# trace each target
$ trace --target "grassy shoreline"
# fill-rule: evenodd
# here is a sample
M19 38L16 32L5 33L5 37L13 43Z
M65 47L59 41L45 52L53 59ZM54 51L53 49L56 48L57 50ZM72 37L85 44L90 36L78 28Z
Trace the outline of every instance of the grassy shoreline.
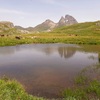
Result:
M85 44L96 45L100 45L100 37L98 36L69 36L65 34L57 34L47 33L49 34L45 33L37 34L39 33L35 34L37 33L33 34L20 34L12 35L1 37L0 38L0 46L9 46L22 44L26 44L41 43L59 43L74 44ZM15 37L19 37L19 39L18 39Z
M2 78L4 79L0 79L0 100L45 100L43 98L30 95L26 93L23 87L20 83L15 80L10 80L6 78Z
M72 88L68 88L64 90L62 94L64 98L72 98L68 100L100 100L100 79L99 74L100 76L99 72L100 74L100 64L97 65L93 66L90 66L85 69L83 69L75 79L74 82L75 80L74 86ZM89 76L94 73L98 75L94 77ZM92 70L92 74L91 72Z

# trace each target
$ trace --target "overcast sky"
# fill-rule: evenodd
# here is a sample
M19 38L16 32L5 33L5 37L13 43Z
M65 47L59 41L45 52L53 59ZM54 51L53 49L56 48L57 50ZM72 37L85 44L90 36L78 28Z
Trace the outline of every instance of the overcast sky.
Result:
M14 25L19 25L25 27L32 26L32 27L36 26L36 25L41 23L47 19L50 19L55 22L58 22L61 17L61 16L65 16L67 14L71 15L76 18L78 22L94 21L99 20L100 20L100 0L0 0L0 21L10 21L14 23Z

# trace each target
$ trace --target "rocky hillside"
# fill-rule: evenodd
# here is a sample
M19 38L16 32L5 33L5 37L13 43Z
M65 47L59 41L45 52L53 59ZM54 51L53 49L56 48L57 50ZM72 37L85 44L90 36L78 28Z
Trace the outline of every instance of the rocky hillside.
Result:
M0 24L0 28L6 28L4 27L9 28L14 28L14 26L12 22L5 21L1 21Z
M15 25L11 22L7 21L1 21L0 24L0 34L9 34L22 33L29 33L32 29L33 31L33 27L31 28L32 27L24 28L20 26L13 26Z
M14 26L12 22L2 21L0 23L0 32L9 30L10 29L14 28Z
M7 34L5 33L9 34L13 34L11 33L15 32L16 28L15 30L14 25L12 22L5 21L1 21L0 24L0 33L3 34Z
M29 33L30 29L29 31L30 28L26 28L26 29L20 26L13 26L15 25L11 22L5 21L1 21L0 24L0 34L9 34L22 33ZM33 28L32 27L32 29L33 29Z
M55 28L56 27L56 23L55 23L52 21L48 19L49 20L47 20L41 24L40 24L33 28L33 31L39 32L44 31L48 32Z

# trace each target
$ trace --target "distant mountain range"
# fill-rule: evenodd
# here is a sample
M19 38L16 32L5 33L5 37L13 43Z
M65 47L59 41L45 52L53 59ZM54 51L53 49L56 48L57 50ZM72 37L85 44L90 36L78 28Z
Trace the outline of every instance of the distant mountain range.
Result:
M48 19L42 23L36 26L37 27L32 27L24 28L20 26L15 26L16 29L26 31L40 32L47 32L51 31L55 28L65 26L76 24L78 23L76 19L72 16L70 15L66 15L65 17L61 17L61 18L58 23L56 23L52 21L49 19Z
M18 33L22 33L37 32L47 32L51 31L56 28L60 27L65 26L76 24L78 23L76 19L70 15L66 15L65 17L61 17L61 19L57 22L59 23L56 23L52 21L49 19L48 19L42 23L36 26L37 27L32 27L24 28L20 26L13 26L15 25L11 22L5 21L1 21L0 24L0 33L4 32L8 33L12 33L12 31Z
M40 24L35 27L32 27L24 28L20 26L13 26L15 25L11 22L5 21L1 21L0 24L0 35L3 36L4 34L8 34L9 36L9 34L24 33L28 33L33 32L31 33L35 32L34 33L38 32L36 33L41 32L47 32L52 31L52 33L65 33L70 36L86 35L88 34L89 36L94 35L100 35L100 20L94 22L90 22L78 23L76 20L76 19L69 15L64 16L66 17L61 17L61 18L58 23L54 23L53 21L49 20L49 19L44 22ZM65 27L62 27L63 26Z

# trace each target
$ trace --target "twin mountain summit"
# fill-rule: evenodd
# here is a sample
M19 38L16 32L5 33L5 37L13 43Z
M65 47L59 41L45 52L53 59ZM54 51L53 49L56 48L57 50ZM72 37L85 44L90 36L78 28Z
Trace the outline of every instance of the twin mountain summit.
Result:
M42 23L34 27L22 28L24 27L18 26L13 26L15 25L11 22L3 21L0 22L0 32L1 32L10 28L14 28L21 31L22 32L31 32L29 31L33 32L31 31L36 32L47 32L51 31L55 28L62 27L62 26L66 26L75 24L79 23L77 21L73 16L69 15L65 15L65 17L62 16L60 20L59 19L58 23L56 23L52 21L49 19L48 19Z

